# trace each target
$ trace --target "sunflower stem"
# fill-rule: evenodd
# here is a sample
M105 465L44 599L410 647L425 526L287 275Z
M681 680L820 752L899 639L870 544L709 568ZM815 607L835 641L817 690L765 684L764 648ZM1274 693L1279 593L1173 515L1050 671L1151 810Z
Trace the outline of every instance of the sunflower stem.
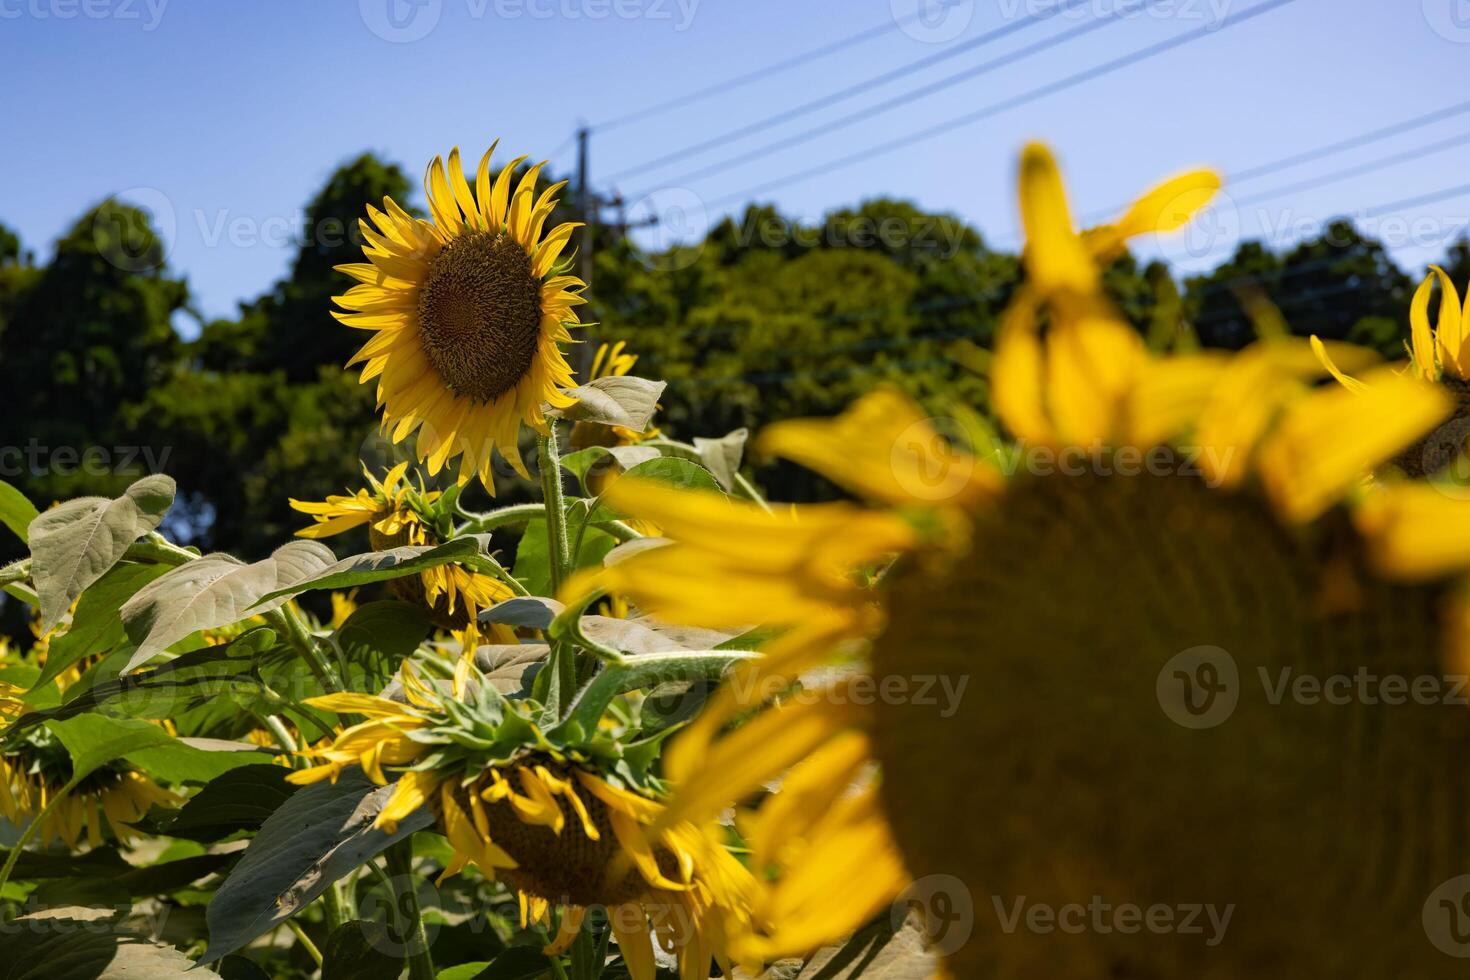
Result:
M548 422L547 433L538 436L540 474L546 518L551 585L553 594L558 591L572 568L566 522L565 503L555 423Z
M318 968L322 967L324 961L322 952L294 919L288 919L286 923L287 927L301 944Z
M386 857L397 892L397 906L406 913L409 934L406 938L409 952L409 980L435 980L435 971L417 894L412 869L412 844L410 836L389 848Z
M457 534L476 533L486 533L502 527L520 525L543 515L545 508L541 503L512 505L483 513L461 511L461 515L466 518L465 523L458 529Z
M288 602L278 609L266 614L267 621L288 639L305 661L313 674L326 691L334 693L344 689L334 670L325 657L292 603Z
M70 780L54 793L39 813L35 815L12 847L0 872L0 890L7 883L22 851L35 835L56 806L65 799L86 774L74 774Z

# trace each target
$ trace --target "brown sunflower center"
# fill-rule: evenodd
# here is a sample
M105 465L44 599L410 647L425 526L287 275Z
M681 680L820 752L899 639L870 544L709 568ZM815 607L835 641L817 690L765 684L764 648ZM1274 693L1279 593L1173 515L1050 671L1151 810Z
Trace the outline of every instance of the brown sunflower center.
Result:
M993 512L977 518L972 552L943 571L911 570L895 584L890 624L874 651L878 688L914 694L882 700L876 725L885 807L915 878L960 881L970 938L950 951L953 976L1119 978L1290 976L1460 976L1464 966L1444 950L1459 935L1461 955L1470 954L1470 910L1470 782L1464 774L1470 727L1464 680L1441 656L1442 590L1376 583L1358 566L1350 528L1326 522L1309 536L1287 533L1253 499L1208 488L1194 476L1022 477Z
M520 867L496 872L498 876L520 891L552 902L586 907L599 904L612 906L637 899L649 890L641 874L624 853L610 822L607 805L587 791L571 776L575 789L599 835L595 842L586 834L580 817L560 794L553 796L563 813L564 823L560 835L545 825L525 823L509 801L485 804L490 840L509 854ZM677 873L677 865L671 854L655 851L662 870L671 876ZM570 775L564 766L554 764L557 777L566 778ZM510 772L505 776L515 784L518 777ZM469 813L468 800L461 803Z
M1446 373L1439 382L1454 397L1455 407L1452 415L1433 431L1405 450L1395 461L1409 476L1416 478L1435 475L1457 460L1470 438L1470 383Z
M524 248L505 233L470 232L449 242L432 261L418 298L419 330L424 353L444 382L457 393L480 402L490 401L510 390L527 374L538 347L540 319L540 285L532 273L531 259Z

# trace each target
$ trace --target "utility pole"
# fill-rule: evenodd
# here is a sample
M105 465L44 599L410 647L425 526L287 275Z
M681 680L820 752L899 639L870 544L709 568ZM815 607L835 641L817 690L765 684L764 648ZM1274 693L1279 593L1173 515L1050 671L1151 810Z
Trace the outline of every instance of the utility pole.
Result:
M590 181L590 128L584 125L576 131L578 151L577 168L577 208L584 224L578 256L578 275L586 285L585 294L590 294L592 289L594 260L594 239L603 208L612 207L617 209L617 222L614 226L614 236L620 238L626 236L630 227L652 226L658 224L658 216L654 214L630 226L626 217L626 205L620 193L606 198L593 192ZM582 340L573 357L573 365L584 383L588 378L596 345L595 337L588 330L583 332Z
M589 170L589 146L590 128L583 126L577 130L578 156L578 205L584 225L580 255L580 278L586 283L589 293L592 285L594 228L597 222L597 207L590 187Z
M591 293L593 266L593 237L596 213L589 177L589 128L584 125L577 130L578 160L578 206L584 226L581 236L581 248L579 254L579 276L585 284L584 293ZM574 367L584 383L590 378L595 343L587 330L584 334L583 342L577 349Z

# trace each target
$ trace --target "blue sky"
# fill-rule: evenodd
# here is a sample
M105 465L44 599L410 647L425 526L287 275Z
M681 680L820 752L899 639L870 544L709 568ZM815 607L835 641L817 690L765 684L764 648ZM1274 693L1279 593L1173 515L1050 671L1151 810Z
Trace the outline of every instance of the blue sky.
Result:
M1121 203L1159 176L1201 162L1235 173L1470 99L1470 0L1297 0L1235 24L1263 0L1155 0L1141 13L1128 6L1142 0L1069 0L1076 10L1013 28L1011 34L802 117L656 169L642 164L1023 21L1055 0L956 0L940 11L931 0L214 0L0 0L0 187L0 218L41 254L88 205L117 192L164 215L174 268L187 275L205 314L220 317L265 289L289 267L304 204L339 162L368 149L419 173L428 159L457 143L475 158L489 140L572 167L572 130L591 123L593 183L628 169L620 189L685 230L736 206L744 189L770 184L759 196L802 218L883 193L963 215L1001 245L1015 225L1012 173L1019 145L1039 137L1056 147L1081 214ZM1197 234L1139 246L1187 272L1226 254L1238 233L1290 241L1333 217L1470 183L1469 111L1385 140L1242 183ZM1363 218L1415 270L1435 258L1470 217L1470 192ZM1007 63L897 108L694 181L682 176L997 58ZM1192 30L1197 39L1106 75L883 153L868 150L1012 99ZM869 29L871 39L676 110L598 132L600 124ZM1295 187L1389 156L1399 162L1316 187ZM815 177L783 179L842 158L854 161ZM1078 34L1031 56L1019 52L1067 32ZM679 231L667 228L651 233L652 245Z

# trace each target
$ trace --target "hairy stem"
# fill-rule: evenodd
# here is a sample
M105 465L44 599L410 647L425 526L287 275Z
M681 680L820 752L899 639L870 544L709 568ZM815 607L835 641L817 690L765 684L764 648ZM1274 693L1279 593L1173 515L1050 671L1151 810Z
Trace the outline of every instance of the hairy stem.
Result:
M547 528L552 592L557 592L572 568L566 521L565 504L555 423L548 423L547 433L538 437L540 476Z
M435 980L435 972L415 886L412 868L412 847L411 838L406 838L388 849L386 857L394 882L398 887L397 895L399 906L408 916L409 980Z

